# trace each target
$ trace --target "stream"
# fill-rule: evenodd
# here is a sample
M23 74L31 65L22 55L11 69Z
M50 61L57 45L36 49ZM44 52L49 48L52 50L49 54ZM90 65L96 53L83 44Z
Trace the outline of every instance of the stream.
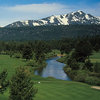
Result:
M42 77L53 77L57 79L66 80L70 80L70 79L64 71L63 69L65 65L64 63L61 63L55 60L59 59L59 57L53 57L55 58L51 58L46 60L47 66L44 68L37 70L36 70L34 74L36 75L40 75Z

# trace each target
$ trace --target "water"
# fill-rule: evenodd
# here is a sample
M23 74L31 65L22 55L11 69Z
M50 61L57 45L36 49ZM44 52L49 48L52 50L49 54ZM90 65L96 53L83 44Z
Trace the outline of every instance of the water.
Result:
M39 75L43 77L53 77L57 79L66 80L70 80L70 79L64 71L63 68L65 65L66 64L55 61L60 57L56 57L54 58L53 58L46 60L47 66L46 67L35 71L35 75Z

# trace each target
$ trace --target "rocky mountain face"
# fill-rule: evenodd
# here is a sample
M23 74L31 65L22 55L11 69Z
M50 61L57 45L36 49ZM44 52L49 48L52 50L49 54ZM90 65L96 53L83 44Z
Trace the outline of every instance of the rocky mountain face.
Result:
M46 25L44 26L51 25L70 25L79 24L84 25L84 24L88 25L93 24L100 24L100 19L91 15L92 14L87 14L82 11L76 11L78 12L73 12L68 14L62 15L56 15L45 18L38 20L34 20L20 21L15 22L6 26L7 27L17 27L32 26L41 26Z

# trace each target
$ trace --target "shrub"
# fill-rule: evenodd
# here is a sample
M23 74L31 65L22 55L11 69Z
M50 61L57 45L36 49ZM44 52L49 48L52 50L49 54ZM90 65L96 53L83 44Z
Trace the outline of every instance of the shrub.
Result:
M73 70L78 70L79 68L79 66L78 62L74 59L68 59L68 64L72 69Z
M58 50L52 50L52 51L46 54L45 53L45 57L46 59L51 58L57 56L57 54L58 54L62 53Z
M62 57L56 60L59 62L64 63L66 64L67 58L67 56L63 56L65 57Z
M29 62L28 60L27 66L36 67L45 67L46 66L46 62L44 61L41 62L41 63L34 60L30 60Z
M15 53L13 56L13 57L18 58L22 58L22 55L19 53Z
M86 61L84 65L84 68L82 69L88 69L89 71L93 71L93 65L90 61L89 59L87 60Z
M77 71L75 70L71 70L73 71L67 72L67 73L69 77L70 77L73 81L76 75L77 75Z
M85 82L91 85L100 85L100 79L99 78L90 76L91 77L87 76L89 77L86 77Z
M64 68L65 72L71 72L72 69L69 67L68 68Z
M88 71L84 70L81 70L77 71L77 76L76 74L74 80L77 81L81 82L85 82L85 79L88 75Z
M37 62L33 60L29 61L28 60L27 66L37 67Z
M94 67L94 70L96 73L100 73L100 64L99 63L95 63L93 67Z

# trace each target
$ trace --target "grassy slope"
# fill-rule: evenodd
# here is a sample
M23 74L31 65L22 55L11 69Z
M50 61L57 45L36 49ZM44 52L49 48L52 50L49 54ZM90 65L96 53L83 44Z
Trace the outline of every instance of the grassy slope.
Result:
M37 76L33 76L33 79L36 83L36 84L35 84L38 89L38 94L37 92L35 99L33 100L99 100L100 98L100 91L98 90L92 89L90 85L83 84L83 83L68 81L64 81L58 80L51 78L44 78ZM6 56L0 55L0 72L1 70L1 69L6 68L8 69L9 79L15 71L15 69L16 67L22 65L26 65L24 64L26 63L21 60L9 58L9 56ZM9 94L7 90L5 93L6 94L1 95L0 93L0 100L8 100ZM38 81L42 82L39 84L37 84L37 82Z
M3 69L7 69L8 73L8 78L9 78L15 73L15 69L20 66L24 66L25 65L25 61L21 59L11 58L7 55L0 55L0 73Z
M38 93L36 95L34 100L99 100L100 98L100 91L95 89L92 89L90 85L85 84L77 82L68 81L64 81L53 79L46 78L46 79L40 77L34 76L33 79L35 78L35 82L37 78L37 80L41 80L40 82L42 83L38 84L36 81L35 87L39 88L38 89ZM8 100L9 95L8 92L8 90L5 94L1 95L0 96L0 100Z
M97 100L98 97L98 100L100 99L100 91L95 90L90 88L91 87L85 84L74 82L63 81L57 82L58 81L54 81L52 82L45 82L37 85L37 86L39 89L39 91L37 95L36 96L35 100Z
M100 52L94 52L93 55L90 56L91 61L94 63L98 62L99 64L100 62Z

